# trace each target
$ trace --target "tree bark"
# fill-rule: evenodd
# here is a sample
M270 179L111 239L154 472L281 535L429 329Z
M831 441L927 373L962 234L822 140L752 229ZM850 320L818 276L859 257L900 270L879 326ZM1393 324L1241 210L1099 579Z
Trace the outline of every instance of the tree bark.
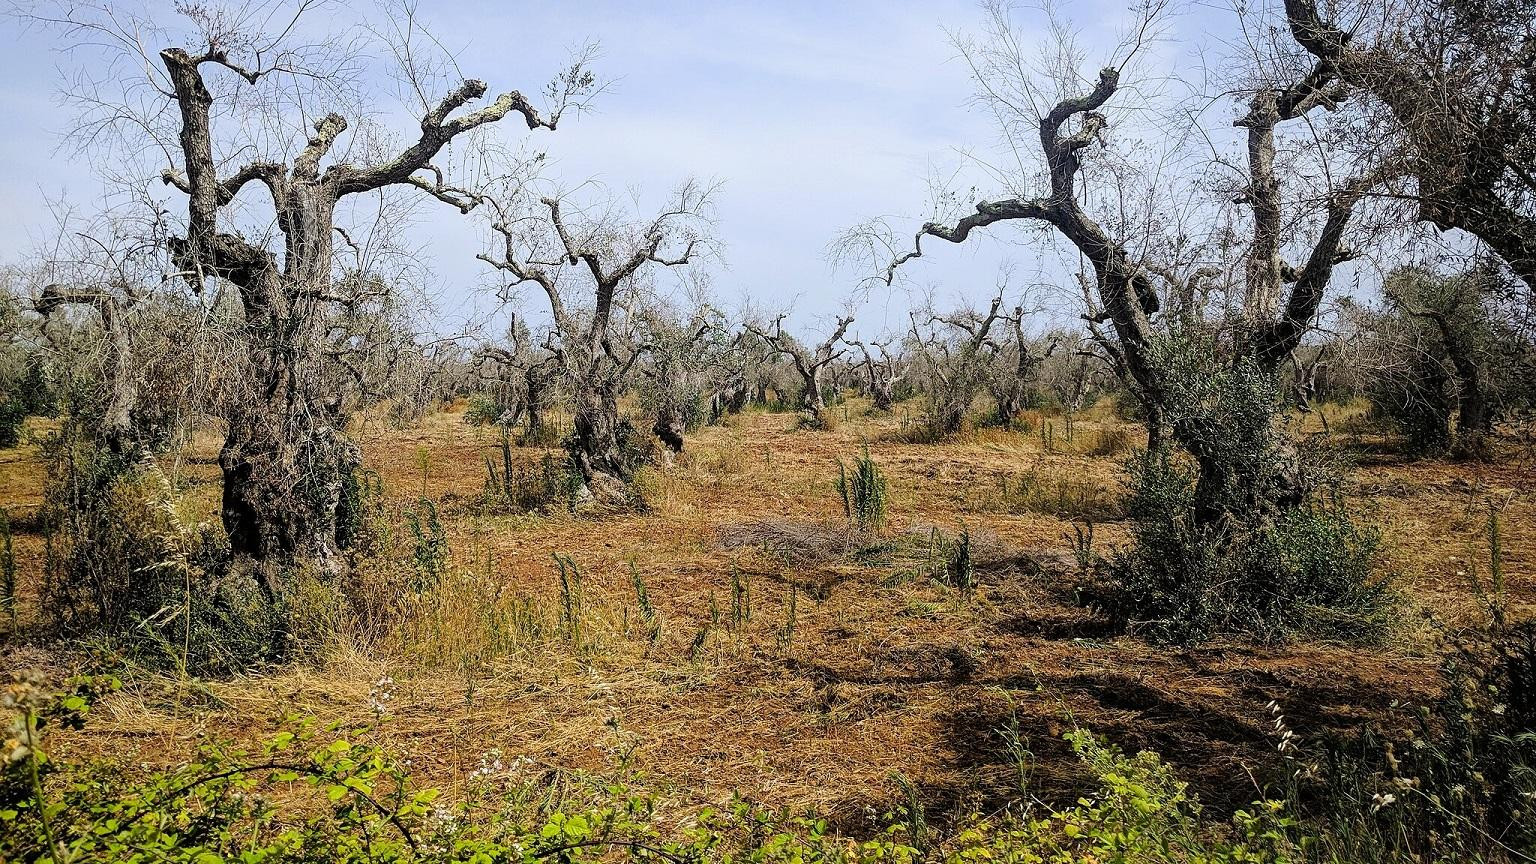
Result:
M628 500L627 487L632 477L632 470L623 450L623 430L618 411L616 387L605 383L599 383L594 386L579 388L576 397L573 445L570 449L588 491L596 502L606 505L618 505Z

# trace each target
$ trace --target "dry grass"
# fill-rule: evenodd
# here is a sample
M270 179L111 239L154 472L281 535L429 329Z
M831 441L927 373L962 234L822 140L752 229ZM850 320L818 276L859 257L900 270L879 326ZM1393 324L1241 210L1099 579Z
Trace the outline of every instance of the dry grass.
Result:
M496 436L446 412L404 430L370 423L360 433L366 459L399 506L424 494L440 501L453 553L449 576L433 596L414 599L406 625L364 640L342 633L314 660L228 681L193 684L145 676L99 709L87 734L69 741L72 748L131 752L149 763L176 759L209 733L257 737L297 711L325 720L371 720L370 687L386 674L397 683L381 737L410 752L425 780L453 790L493 746L551 768L596 769L611 760L617 734L635 743L635 763L685 802L725 802L734 790L766 803L824 809L845 822L858 821L864 804L891 800L894 771L915 780L934 813L1003 796L1016 774L997 732L1014 712L1038 760L1033 779L1041 796L1070 791L1081 778L1056 733L1076 721L1131 747L1157 748L1218 804L1251 798L1247 769L1272 753L1264 705L1278 698L1300 735L1359 724L1408 722L1411 701L1424 698L1434 663L1410 624L1396 644L1375 650L1309 645L1264 649L1225 645L1173 651L1112 634L1093 613L1073 605L1069 519L1027 508L977 507L977 494L1026 469L1112 490L1118 482L1119 455L1094 455L1116 424L1107 414L1078 422L1072 447L1044 447L1039 434L985 429L944 445L896 443L901 417L868 415L855 406L833 431L793 431L784 415L749 413L690 438L687 455L647 475L649 511L593 519L488 514L474 504ZM1476 602L1457 573L1477 551L1487 500L1503 501L1509 593L1529 612L1536 600L1536 503L1528 465L1376 461L1358 469L1357 488L1384 526L1389 558L1414 601L1444 620L1475 614ZM890 481L891 547L937 527L951 537L963 526L978 540L977 588L971 597L928 579L901 578L911 553L861 557L846 532L832 483L835 457L850 457L866 440ZM26 448L0 452L0 501L15 511L38 505L41 471ZM566 633L555 552L570 556L582 569L581 639ZM179 468L207 507L208 452L199 452ZM645 625L633 582L637 572L661 621L658 636ZM26 534L17 539L23 571L33 573L42 540ZM11 651L8 666L59 663L61 654ZM733 614L733 599L746 586L751 614ZM1123 536L1112 522L1097 531L1100 546ZM795 603L793 639L783 638L792 596Z

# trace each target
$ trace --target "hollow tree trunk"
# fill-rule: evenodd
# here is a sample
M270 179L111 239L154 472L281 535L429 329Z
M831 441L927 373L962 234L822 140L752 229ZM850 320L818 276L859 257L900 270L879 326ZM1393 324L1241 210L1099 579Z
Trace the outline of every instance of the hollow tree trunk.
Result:
M1006 426L1012 423L1023 410L1025 388L1022 381L1015 380L1006 384L993 393L997 401L998 420Z
M235 557L269 565L315 564L332 575L342 567L336 540L342 490L346 479L359 464L359 449L342 434L341 402L318 389L323 319L310 296L330 287L330 192L305 187L293 194L302 201L285 225L289 252L282 274L272 265L241 280L249 365L247 369L249 392L234 403L220 457L223 482L222 517ZM264 583L269 599L277 599L274 585Z
M1486 435L1491 431L1491 415L1487 408L1485 376L1482 366L1473 355L1473 351L1467 340L1441 315L1435 320L1441 331L1442 341L1453 367L1457 394L1456 449L1463 456L1483 456Z
M545 414L549 397L549 382L540 374L536 375L532 369L525 373L525 388L524 411L527 422L523 438L525 442L534 443L544 441L546 436L546 425Z
M343 488L347 478L359 464L359 450L338 430L324 425L307 428L280 405L265 404L243 413L243 417L232 421L219 458L223 478L222 517L235 556L266 564L313 563L332 574L341 567L337 535ZM270 600L277 599L278 588L268 582L263 586Z
M738 413L745 409L750 395L749 389L744 381L734 383L727 389L722 401L723 411L720 413Z

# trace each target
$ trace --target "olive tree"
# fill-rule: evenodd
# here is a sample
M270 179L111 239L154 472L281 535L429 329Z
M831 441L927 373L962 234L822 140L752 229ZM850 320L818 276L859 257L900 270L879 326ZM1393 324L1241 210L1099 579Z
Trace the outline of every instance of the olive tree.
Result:
M655 216L642 220L629 215L616 205L581 206L568 216L566 199L546 194L535 198L530 185L520 177L477 199L488 204L495 249L478 257L502 273L510 287L533 282L544 296L553 326L549 347L569 384L574 404L574 433L568 445L588 495L603 505L625 502L636 465L634 430L619 417L618 398L648 346L635 337L638 320L634 314L644 280L654 270L688 266L706 251L714 187L693 182L683 184Z
M275 572L295 563L333 574L344 566L337 544L338 513L360 453L343 431L348 400L336 386L366 335L345 326L351 311L391 286L338 249L338 236L355 252L370 245L355 233L374 227L351 206L371 198L375 212L399 207L408 195L425 196L466 211L478 202L452 185L442 156L452 141L473 147L474 133L513 116L529 130L554 130L564 111L593 93L597 83L580 59L549 86L544 109L513 89L474 109L489 90L481 80L447 81L448 63L427 64L410 8L387 9L382 26L350 29L314 19L314 5L267 2L236 8L199 4L178 6L179 18L144 19L110 4L85 2L31 11L32 16L61 30L70 44L123 72L81 84L71 93L83 111L79 138L109 147L127 163L122 178L143 167L143 153L158 161L158 178L171 193L158 242L172 265L167 277L210 305L229 295L238 311L231 335L238 354L223 415L221 516L237 569L252 571L270 603L281 599ZM412 129L398 139L382 126L387 113L365 84L373 46L401 61L397 72L417 116Z
M1154 106L1129 104L1137 90L1122 85L1124 71L1157 31L1168 10L1156 2L1137 7L1138 20L1113 62L1078 86L1077 57L1064 42L1047 47L1051 69L1040 73L1007 7L991 5L987 36L959 43L978 83L977 98L999 118L1002 134L1020 154L1033 147L1041 174L1011 178L1013 187L1031 192L983 199L954 220L924 222L905 250L884 233L883 222L854 232L879 239L870 248L898 250L882 271L885 282L930 251L925 240L964 243L978 232L1000 224L1041 225L1050 235L1065 240L1087 265L1085 319L1145 409L1153 449L1169 437L1197 460L1201 501L1214 502L1235 481L1222 461L1220 421L1199 410L1169 411L1183 387L1157 347L1174 322L1162 326L1166 298L1194 297L1213 266L1243 273L1242 280L1229 279L1241 300L1226 349L1234 362L1250 363L1260 374L1271 374L1300 342L1318 313L1337 264L1353 256L1344 238L1358 201L1383 176L1374 169L1336 180L1333 172L1281 172L1298 158L1327 159L1318 137L1282 139L1280 132L1288 124L1304 127L1325 125L1316 115L1337 107L1348 91L1330 64L1258 66L1248 77L1246 110L1234 123L1243 138L1242 178L1230 198L1247 211L1234 217L1212 207L1194 209L1211 220L1202 233L1222 239L1246 227L1245 241L1195 247L1175 242L1157 248L1160 201L1172 209L1180 204L1176 192L1155 184L1156 171L1138 173L1133 155L1116 153L1111 143L1111 116ZM1096 165L1117 194L1097 210L1082 195L1083 176ZM1303 177L1324 176L1323 186L1303 196L1284 196L1287 181L1300 183ZM1147 201L1145 217L1126 217L1123 200ZM1200 519L1217 520L1224 505L1201 506ZM1300 249L1301 263L1290 263L1283 252ZM1098 143L1106 153L1088 161L1089 148ZM1191 318L1200 323L1203 310L1193 308Z
M852 316L839 316L831 333L815 346L806 346L784 331L783 321L787 314L779 314L769 328L749 320L745 325L748 330L772 349L774 353L789 360L798 376L800 385L799 407L809 424L818 425L823 422L826 408L823 386L823 377L829 366L846 353L846 347L838 347L853 320Z
M930 432L936 439L951 436L961 431L976 399L994 376L993 357L999 346L992 338L993 330L1003 318L1003 295L1000 291L992 300L987 310L964 309L945 315L929 310L921 314L915 310L909 314L911 343L916 347L917 360L926 372Z
M647 359L639 365L639 389L642 403L652 415L652 432L668 451L681 454L685 446L684 433L702 425L709 410L716 416L723 408L712 409L726 389L745 397L746 390L738 372L732 343L724 316L705 303L686 318L680 318L665 308L654 309L641 316Z
M893 356L889 350L894 340L887 339L868 343L857 340L850 340L849 344L859 348L863 357L862 367L865 373L864 384L870 395L875 411L890 412L895 404L895 387L903 378L899 356ZM870 344L874 346L878 354L878 359L869 349Z
M523 316L513 314L503 344L484 344L476 352L477 370L482 382L490 382L493 416L485 418L510 430L522 422L526 423L521 439L524 444L541 445L551 440L546 415L554 400L560 377L558 358L549 339L537 340Z
M1413 182L1400 197L1417 207L1414 216L1443 230L1461 229L1484 241L1532 290L1536 290L1536 111L1536 4L1529 0L1428 0L1344 2L1321 12L1315 0L1283 0L1285 19L1293 38L1315 59L1327 76L1369 95L1384 120L1367 144L1375 158L1394 164Z

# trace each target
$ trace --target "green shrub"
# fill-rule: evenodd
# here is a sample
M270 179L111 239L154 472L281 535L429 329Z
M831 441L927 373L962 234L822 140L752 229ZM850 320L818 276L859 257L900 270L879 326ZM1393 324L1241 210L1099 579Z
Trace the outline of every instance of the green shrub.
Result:
M0 448L8 448L17 446L21 441L23 424L27 415L23 401L13 395L7 396L0 394Z
M862 531L882 531L886 525L888 499L887 480L872 458L867 444L850 472L841 459L836 460L839 474L835 487L841 499L846 517L850 523Z
M407 511L406 520L412 538L411 559L416 574L410 585L412 592L419 595L435 588L441 581L448 563L449 549L446 533L441 523L436 505L430 499L422 498L417 506Z
M944 584L958 589L967 596L975 589L975 570L970 532L963 525L956 540L948 540L936 527L931 530L928 542L928 566L929 576Z
M477 426L495 425L501 423L512 407L504 404L489 393L481 392L470 396L467 403L464 418L466 424Z
M538 461L533 463L514 458L509 433L503 428L498 458L486 457L486 485L483 499L487 504L516 513L544 513L575 508L582 485L582 478L570 455L559 458L547 453Z
M1138 630L1157 639L1186 642L1222 635L1243 635L1269 643L1295 635L1369 641L1384 634L1392 601L1386 582L1372 576L1379 539L1376 529L1359 523L1342 505L1317 497L1265 519L1201 526L1191 516L1196 505L1194 471L1166 452L1138 453L1128 461L1131 494L1127 509L1134 543L1107 562L1112 586L1107 606Z
M14 447L21 442L24 419L29 416L55 416L57 412L57 400L42 365L36 356L26 359L24 370L12 380L0 380L0 448Z
M1295 634L1366 642L1383 634L1391 604L1385 581L1372 576L1379 535L1358 520L1341 501L1337 469L1319 448L1300 451L1290 445L1280 424L1282 401L1277 377L1246 360L1227 361L1202 337L1171 337L1156 347L1159 365L1168 370L1165 415L1182 452L1176 455L1168 446L1133 456L1126 464L1130 494L1127 509L1133 543L1108 563L1111 588L1106 604L1113 613L1154 638L1185 642L1227 633L1274 643Z
M1487 600L1486 624L1448 633L1437 678L1437 697L1419 708L1415 729L1394 741L1370 729L1348 738L1327 740L1304 758L1315 766L1308 783L1293 793L1317 799L1337 859L1363 862L1399 859L1459 861L1536 859L1536 675L1536 619L1512 620L1503 584L1499 516L1495 511L1488 520L1488 574L1468 564L1473 590Z

